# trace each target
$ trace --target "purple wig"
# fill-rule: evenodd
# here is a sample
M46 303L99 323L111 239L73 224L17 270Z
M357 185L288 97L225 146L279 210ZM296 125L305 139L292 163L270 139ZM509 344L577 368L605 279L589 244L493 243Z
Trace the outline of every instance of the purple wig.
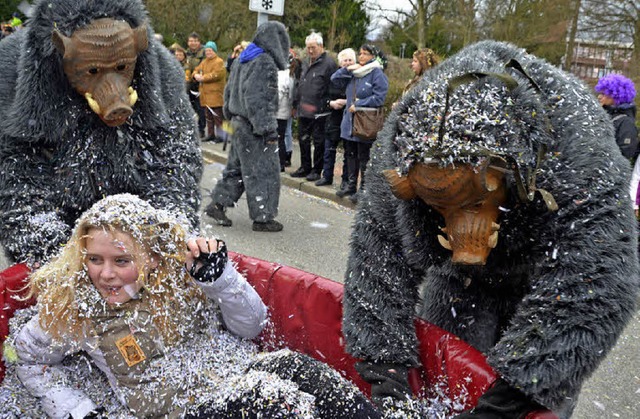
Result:
M595 87L596 92L604 94L613 98L615 105L618 105L632 102L636 96L636 92L634 84L631 80L624 76L619 74L610 74L601 78L600 78Z

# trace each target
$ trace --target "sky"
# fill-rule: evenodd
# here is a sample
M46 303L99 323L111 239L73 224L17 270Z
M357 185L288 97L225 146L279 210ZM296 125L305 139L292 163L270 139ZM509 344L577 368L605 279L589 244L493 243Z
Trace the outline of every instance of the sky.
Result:
M378 9L378 6L383 9L394 10L399 8L406 9L410 9L411 7L409 0L367 0L364 2L368 5L371 5L370 9ZM369 32L367 35L367 39L373 40L377 38L380 34L382 30L380 26L383 21L378 19L373 19L372 25L369 28Z

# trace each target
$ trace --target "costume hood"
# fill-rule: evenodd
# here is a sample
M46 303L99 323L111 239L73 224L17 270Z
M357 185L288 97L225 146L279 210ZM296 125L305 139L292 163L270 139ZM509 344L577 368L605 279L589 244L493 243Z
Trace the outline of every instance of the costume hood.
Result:
M281 22L269 21L259 26L254 36L253 43L264 50L268 54L272 56L279 70L283 70L287 68L288 64L288 58L290 43L289 37L286 28Z

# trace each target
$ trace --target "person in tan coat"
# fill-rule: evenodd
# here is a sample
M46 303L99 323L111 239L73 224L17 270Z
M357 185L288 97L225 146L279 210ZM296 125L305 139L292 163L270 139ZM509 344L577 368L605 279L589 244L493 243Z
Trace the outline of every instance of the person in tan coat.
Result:
M226 82L226 70L224 60L217 56L217 47L216 43L212 41L208 41L205 45L205 58L194 70L192 76L195 81L199 82L200 104L204 110L207 128L205 141L221 142L217 134L221 129L223 118L222 109L224 100L223 95Z

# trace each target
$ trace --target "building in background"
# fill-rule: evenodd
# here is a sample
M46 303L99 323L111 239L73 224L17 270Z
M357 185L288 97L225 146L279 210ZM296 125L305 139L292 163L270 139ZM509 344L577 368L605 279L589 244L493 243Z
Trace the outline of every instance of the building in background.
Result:
M631 42L626 43L596 40L576 39L575 41L570 68L567 70L590 84L595 84L599 78L611 73L615 73L628 74L630 68L633 45Z

